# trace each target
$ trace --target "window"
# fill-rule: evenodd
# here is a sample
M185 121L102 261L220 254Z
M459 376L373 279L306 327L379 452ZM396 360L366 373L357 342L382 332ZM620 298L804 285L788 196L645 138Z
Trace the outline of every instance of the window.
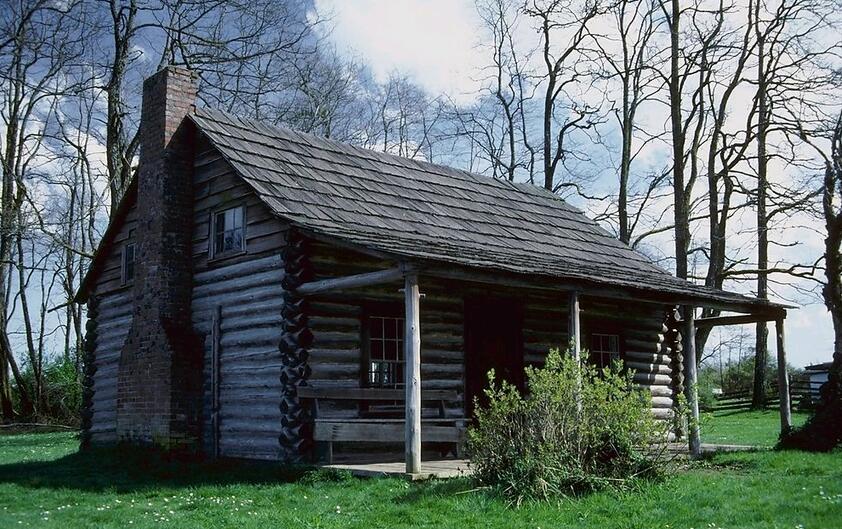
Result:
M367 320L368 330L368 352L366 365L368 370L366 382L369 387L397 388L404 386L404 360L403 349L404 327L404 318L388 316L369 316Z
M591 363L600 368L610 367L611 363L621 358L620 341L620 336L616 334L591 333L590 356Z
M135 262L136 246L134 242L129 242L124 245L122 254L121 271L122 284L127 284L133 281L135 273Z
M218 212L213 215L213 257L238 253L245 250L245 230L244 213L245 211L243 206L239 206Z

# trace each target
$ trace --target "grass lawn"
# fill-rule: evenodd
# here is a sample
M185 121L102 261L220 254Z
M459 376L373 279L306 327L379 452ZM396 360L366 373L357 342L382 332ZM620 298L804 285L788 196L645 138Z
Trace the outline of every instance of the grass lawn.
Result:
M0 435L0 527L111 528L300 528L356 527L363 528L434 527L501 528L690 528L701 529L750 528L829 529L842 527L842 454L811 454L769 451L716 456L676 472L665 481L622 494L605 492L578 499L563 500L557 505L528 505L518 510L508 508L503 500L486 491L477 491L468 479L411 483L396 479L364 479L308 473L304 470L284 470L271 465L195 464L168 462L140 453L76 452L76 438L67 433Z
M780 430L780 416L778 411L768 410L764 411L719 411L708 413L703 413L700 419L700 426L702 441L706 443L735 444L772 447L776 444ZM793 412L792 421L794 426L801 426L809 415L803 412Z

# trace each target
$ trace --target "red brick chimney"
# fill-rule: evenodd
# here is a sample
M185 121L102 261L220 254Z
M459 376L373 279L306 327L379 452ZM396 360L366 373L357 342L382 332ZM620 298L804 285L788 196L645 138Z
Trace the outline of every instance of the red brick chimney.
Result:
M192 207L193 124L184 118L193 110L197 92L193 74L184 68L166 67L144 81L140 130L140 163L138 172L136 265L133 289L133 320L120 356L118 381L117 432L119 440L139 444L153 444L169 449L191 449L198 446L200 430L202 356L200 345L192 330L190 307L192 285L191 262Z

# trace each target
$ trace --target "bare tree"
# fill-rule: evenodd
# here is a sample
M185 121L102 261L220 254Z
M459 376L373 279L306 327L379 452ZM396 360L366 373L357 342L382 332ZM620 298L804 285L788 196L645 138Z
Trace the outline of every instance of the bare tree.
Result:
M0 41L8 43L0 60L0 74L4 136L0 151L2 163L2 185L0 201L0 402L4 419L10 419L14 414L10 398L9 369L14 374L21 400L21 414L32 415L35 406L16 361L9 335L10 309L15 297L10 287L15 284L10 264L17 263L18 273L23 270L21 262L23 206L34 202L29 190L29 184L43 159L49 124L59 98L73 92L74 88L68 84L67 70L81 54L80 48L74 45L73 20L68 14L78 6L71 2L58 7L47 3L31 1L17 3L4 13L0 30ZM17 280L19 287L22 282L18 274ZM17 261L12 259L17 250ZM32 337L29 329L26 336Z
M820 387L820 402L805 425L782 437L781 444L785 447L794 447L820 451L830 451L842 442L842 423L838 420L842 412L842 111L836 117L818 122L816 127L797 119L796 126L801 140L813 148L823 162L823 177L819 188L821 192L821 204L818 212L824 224L825 232L823 298L825 305L830 313L834 332L833 358L827 382Z
M618 187L617 218L619 237L625 243L631 243L633 232L651 195L662 182L662 177L651 178L641 199L638 211L634 213L629 211L631 190L632 164L640 150L658 136L650 135L636 145L640 131L638 125L638 111L658 93L662 85L651 64L657 59L658 53L654 40L659 24L656 15L657 4L649 0L621 0L609 6L608 13L613 24L610 35L593 35L593 42L600 52L600 59L606 66L606 76L611 80L620 80L620 100L613 110L621 135L621 146Z
M543 188L555 192L566 187L571 187L581 192L577 181L562 181L558 174L559 165L564 166L583 155L575 150L571 142L576 142L576 134L592 130L602 122L600 107L581 102L573 90L589 84L593 78L592 58L595 53L586 47L587 38L594 34L588 28L598 16L605 13L607 3L599 0L592 1L564 0L530 0L524 8L525 14L537 22L540 36L540 56L544 66L544 71L540 79L543 84L542 134Z

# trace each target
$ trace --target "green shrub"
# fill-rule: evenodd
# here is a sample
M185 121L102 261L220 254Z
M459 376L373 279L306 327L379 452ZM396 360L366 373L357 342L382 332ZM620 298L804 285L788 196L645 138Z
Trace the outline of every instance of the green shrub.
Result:
M709 384L702 384L701 382L697 385L698 403L700 411L709 412L713 411L715 409L717 402L713 386Z
M78 425L81 410L82 398L81 376L74 361L60 357L53 359L46 359L43 368L41 387L41 396L36 404L35 417L23 417L27 421L44 422L67 425ZM30 397L34 397L35 375L31 365L25 365L22 371L22 376ZM13 400L19 410L20 395L16 383L12 385Z
M498 489L518 505L525 500L545 500L560 496L579 494L605 488L627 488L641 479L661 476L667 461L665 446L668 423L656 421L652 416L648 392L634 388L631 373L622 372L619 363L609 369L602 370L579 364L566 355L562 357L557 349L549 353L544 368L527 368L528 395L523 398L512 384L495 384L493 374L489 373L488 406L476 410L476 424L468 433L468 450L475 479Z

